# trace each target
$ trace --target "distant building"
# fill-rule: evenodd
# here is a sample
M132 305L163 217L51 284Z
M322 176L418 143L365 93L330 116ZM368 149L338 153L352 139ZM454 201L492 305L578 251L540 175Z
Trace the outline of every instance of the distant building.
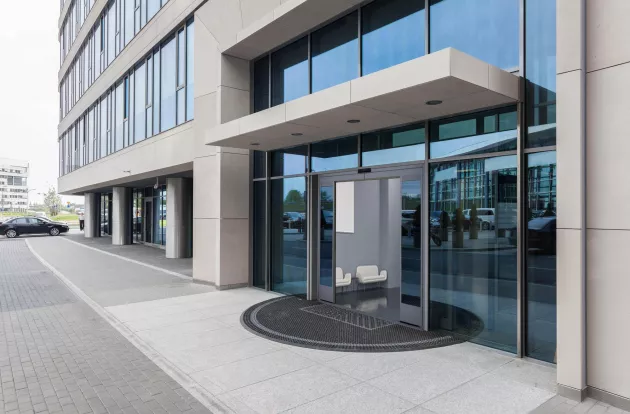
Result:
M30 167L27 161L4 158L0 158L0 211L24 211L29 207L28 196L28 178Z

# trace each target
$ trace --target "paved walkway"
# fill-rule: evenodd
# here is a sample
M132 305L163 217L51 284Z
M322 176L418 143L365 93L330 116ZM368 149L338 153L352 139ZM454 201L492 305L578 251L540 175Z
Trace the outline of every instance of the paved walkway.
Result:
M276 294L253 289L219 291L189 283L173 289L169 284L187 282L181 278L168 279L169 274L126 261L60 238L34 238L29 240L32 248L70 283L83 291L102 308L112 323L161 367L165 366L187 390L198 390L206 404L211 403L217 412L255 413L289 412L294 413L507 413L604 412L622 412L592 400L578 404L556 396L555 367L518 359L503 353L469 343L429 350L395 353L349 353L315 350L279 344L253 335L240 326L240 315L246 308Z
M0 248L0 414L29 413L205 413L210 412L143 354L91 308L78 298L34 257L23 240L1 240Z
M192 259L167 259L165 255L165 250L157 247L152 247L141 244L135 244L124 246L116 246L111 244L111 237L103 237L87 239L84 237L83 232L71 230L65 238L85 245L134 260L157 266L192 278Z

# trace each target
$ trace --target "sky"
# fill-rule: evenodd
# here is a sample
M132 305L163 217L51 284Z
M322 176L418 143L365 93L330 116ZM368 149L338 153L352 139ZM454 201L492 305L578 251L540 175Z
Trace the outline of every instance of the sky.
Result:
M58 165L57 127L58 121L58 99L57 79L59 68L58 20L60 12L60 0L31 0L27 2L3 0L0 3L0 77L3 81L0 103L0 157L12 158L29 161L31 167L29 186L32 190L30 198L31 202L44 200L38 193L43 193L51 186L57 187ZM83 197L63 197L64 201L82 202Z

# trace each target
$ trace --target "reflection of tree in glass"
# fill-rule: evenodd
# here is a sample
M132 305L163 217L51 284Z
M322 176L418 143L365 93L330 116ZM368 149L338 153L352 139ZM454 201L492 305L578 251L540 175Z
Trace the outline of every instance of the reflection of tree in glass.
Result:
M305 204L304 195L297 190L293 189L288 192L286 196L284 201L285 211L305 212Z

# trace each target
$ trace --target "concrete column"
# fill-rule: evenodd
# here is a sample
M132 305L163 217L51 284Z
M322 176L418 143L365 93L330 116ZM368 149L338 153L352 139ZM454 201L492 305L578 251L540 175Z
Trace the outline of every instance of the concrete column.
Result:
M557 208L558 217L557 226L557 377L559 394L571 399L582 400L586 397L587 380L586 373L586 198L586 132L585 95L586 91L585 34L585 0L558 0L557 5L557 178L558 185Z
M100 199L96 193L84 193L84 208L85 212L84 217L84 236L88 238L100 237L99 221L100 207Z
M167 203L166 230L166 258L187 258L192 256L192 183L190 179L182 178L167 178L167 190L166 199Z
M124 187L114 187L113 190L112 215L112 244L117 245L127 245L132 243L131 233L131 189Z

